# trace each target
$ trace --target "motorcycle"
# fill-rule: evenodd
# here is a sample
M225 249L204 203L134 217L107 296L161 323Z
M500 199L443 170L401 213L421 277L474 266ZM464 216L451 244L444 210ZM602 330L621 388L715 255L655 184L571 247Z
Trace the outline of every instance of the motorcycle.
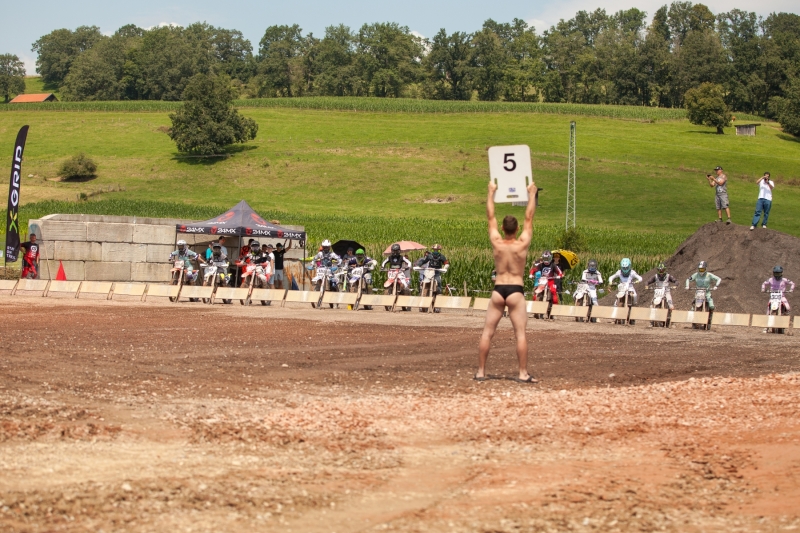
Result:
M534 290L533 299L535 301L544 301L548 302L548 310L552 302L552 293L550 290L547 277L543 276L537 277L536 286ZM538 314L533 314L534 318L541 319L546 317L546 315Z
M695 296L693 302L693 306L692 310L698 312L709 312L708 300L707 299L707 294L709 290L715 290L716 286L710 289L695 287ZM708 324L692 324L692 329L700 329L704 330L708 329Z
M350 293L365 294L371 294L371 271L365 266L356 266L349 270L348 287ZM372 310L372 306L364 306L364 310ZM357 311L358 306L354 307Z
M655 287L645 287L645 289L653 288L654 292L651 308L658 309L669 309L667 297L671 289L678 287L665 282L660 284L658 281ZM651 327L669 327L669 318L666 323L662 322L651 321Z
M173 267L171 270L171 285L178 285L180 288L186 281L187 277L185 260L181 259L175 259L173 262ZM177 297L169 297L170 302L176 302L179 298ZM195 302L199 300L196 298L190 298L190 301ZM205 264L201 264L201 266L205 266Z
M784 291L780 290L770 290L769 308L769 315L778 316L784 315L787 311L783 303ZM764 331L780 334L785 333L784 328L768 328Z
M249 296L254 288L268 288L268 284L262 280L261 276L266 276L263 266L260 264L247 263L237 262L237 266L243 267L242 278L243 282L247 284L248 288L248 296L246 300L240 300L241 305L248 305L250 303L250 296ZM266 306L269 302L262 300L261 304Z
M338 284L332 281L337 280L341 273L337 274L338 268L334 263L330 266L325 266L321 263L314 266L313 264L306 267L310 270L316 268L315 275L311 281L314 286L314 291L321 292L316 304L312 304L313 307L321 307L323 298L326 291L338 292ZM334 304L329 304L332 309Z
M209 264L204 268L203 286L211 286L215 288L218 286L230 286L230 279L227 273L229 266L228 262L220 265ZM224 304L230 304L232 300L228 299L223 299ZM203 303L209 303L210 299L203 298Z
M576 306L593 306L590 291L591 287L589 283L585 281L580 281L578 282L570 282L573 284L577 284L576 288L573 294L573 299ZM595 290L599 293L604 293L603 289L598 289L595 285ZM576 322L583 322L584 318L576 318ZM590 319L591 322L596 322L596 319Z
M616 300L616 307L633 307L635 298L634 282L620 282L617 287ZM615 324L625 324L625 320L616 320ZM631 319L630 324L634 326L635 321Z
M433 297L438 291L439 287L435 277L436 273L438 272L443 274L447 272L448 268L441 268L437 269L428 267L414 267L415 271L419 272L420 280L420 296L425 297ZM435 313L439 313L440 309L434 307L433 312ZM429 310L421 307L419 312L426 312Z
M403 269L393 268L385 271L387 274L387 281L383 284L387 295L397 294L406 295L408 292L409 281L406 277ZM385 306L385 310L390 311L392 310L392 306ZM410 307L403 307L403 311L410 311Z

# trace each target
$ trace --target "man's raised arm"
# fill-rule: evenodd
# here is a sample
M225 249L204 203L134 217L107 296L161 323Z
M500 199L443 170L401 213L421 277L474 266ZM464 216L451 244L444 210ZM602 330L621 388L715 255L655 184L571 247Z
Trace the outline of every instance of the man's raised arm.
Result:
M528 202L525 213L525 217L522 234L520 236L520 241L530 241L532 237L533 227L533 220L536 208L536 196L538 189L533 181L527 186L528 196Z
M490 240L501 238L498 230L498 226L495 214L495 207L494 196L498 186L491 180L488 187L488 195L486 208Z

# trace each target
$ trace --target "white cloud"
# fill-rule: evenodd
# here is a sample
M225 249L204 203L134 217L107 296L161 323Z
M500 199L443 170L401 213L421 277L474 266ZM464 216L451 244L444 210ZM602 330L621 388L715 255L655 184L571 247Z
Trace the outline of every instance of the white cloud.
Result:
M26 53L19 53L17 55L24 64L25 70L27 76L31 76L36 75L36 56Z
M537 34L540 35L545 31L550 28L552 24L540 19L533 18L526 20L527 24L535 28Z
M182 27L182 25L174 22L161 22L157 24L146 28L144 29L149 30L150 30L154 28L161 27L172 27L176 28L178 27Z

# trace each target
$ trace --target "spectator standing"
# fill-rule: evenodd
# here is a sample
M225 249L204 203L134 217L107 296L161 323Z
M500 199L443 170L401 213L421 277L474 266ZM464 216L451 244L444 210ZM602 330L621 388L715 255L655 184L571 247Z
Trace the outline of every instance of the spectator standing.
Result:
M39 245L37 242L37 237L35 233L31 233L28 241L21 243L20 247L25 250L22 258L23 262L23 268L21 274L21 278L37 279L39 276L38 272L39 268L39 258L40 254L39 249Z
M770 178L770 172L765 172L763 176L756 181L759 186L759 192L755 212L750 229L753 230L758 223L763 212L762 228L766 229L771 208L772 198L772 191L775 185L773 181Z
M717 222L722 222L722 209L725 209L727 216L727 224L731 224L731 216L729 206L729 201L727 191L727 176L724 174L721 166L718 166L714 169L716 176L709 174L706 176L710 186L716 189L715 203L718 214Z
M267 257L267 261L264 267L270 275L268 278L268 284L270 288L274 288L274 283L272 277L273 272L274 274L274 267L275 257L273 251L274 249L272 244L265 244L262 246L262 250Z
M273 253L274 257L274 266L273 283L275 288L279 289L283 289L283 283L285 279L284 270L284 254L293 246L290 239L287 247L285 244L277 243L276 248Z

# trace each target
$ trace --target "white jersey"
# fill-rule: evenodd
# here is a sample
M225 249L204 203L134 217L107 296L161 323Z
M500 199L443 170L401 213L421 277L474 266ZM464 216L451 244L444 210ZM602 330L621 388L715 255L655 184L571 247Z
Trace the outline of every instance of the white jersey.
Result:
M626 277L620 269L610 277L607 282L612 283L615 278L619 278L619 282L621 283L642 282L642 277L632 269Z

